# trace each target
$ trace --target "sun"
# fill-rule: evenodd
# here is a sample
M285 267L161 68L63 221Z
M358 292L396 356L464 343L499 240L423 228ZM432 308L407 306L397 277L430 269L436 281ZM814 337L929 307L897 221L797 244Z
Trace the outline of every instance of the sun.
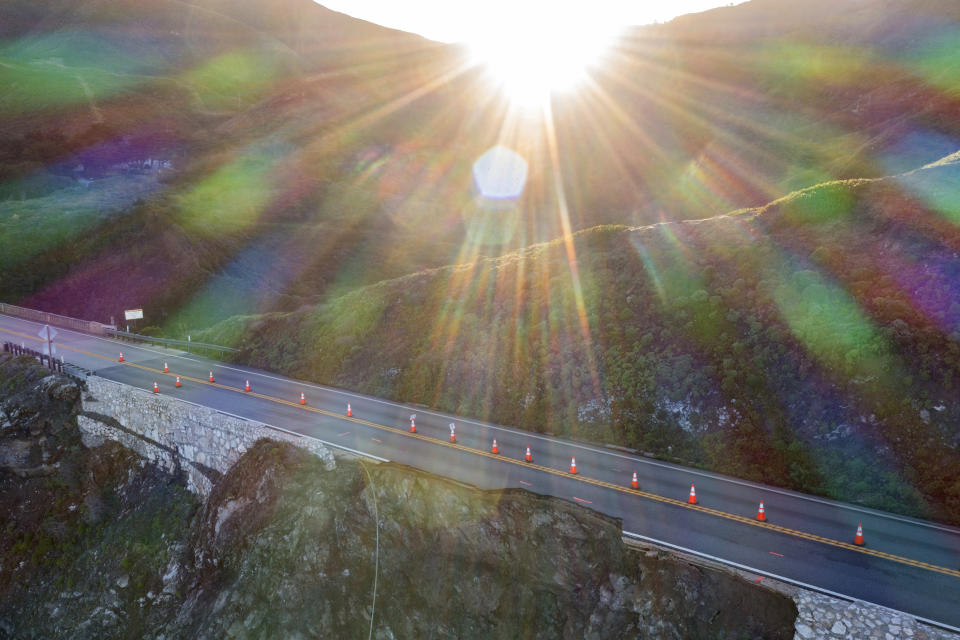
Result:
M583 82L589 69L611 48L623 25L614 16L602 11L590 11L590 2L548 4L517 0L487 6L499 8L498 14L477 24L467 42L473 61L486 69L492 79L512 102L524 106L540 106L554 93L571 90Z

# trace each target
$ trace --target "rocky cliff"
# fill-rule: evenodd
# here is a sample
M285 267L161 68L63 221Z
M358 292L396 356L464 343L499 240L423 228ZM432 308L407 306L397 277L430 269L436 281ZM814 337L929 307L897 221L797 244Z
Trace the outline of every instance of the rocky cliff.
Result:
M580 638L791 638L798 609L790 599L732 575L655 552L641 553L622 544L619 522L574 504L521 491L482 491L402 466L340 459L332 469L321 459L285 443L260 440L215 485L203 504L186 490L183 476L170 475L111 441L88 449L75 425L81 391L75 383L49 375L29 361L0 358L0 500L5 530L0 542L0 638L262 638L359 637L394 638Z
M6 354L0 355L0 509L3 532L0 536L0 638L42 638L147 637L163 626L171 605L158 601L167 560L176 553L198 505L182 480L162 471L111 440L88 450L75 423L82 389L67 378L51 375L28 357L14 359Z

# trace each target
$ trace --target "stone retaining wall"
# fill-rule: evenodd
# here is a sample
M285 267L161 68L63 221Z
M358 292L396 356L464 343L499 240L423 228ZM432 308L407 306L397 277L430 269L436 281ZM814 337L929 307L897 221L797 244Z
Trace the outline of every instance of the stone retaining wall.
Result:
M795 640L960 640L960 635L920 623L914 617L876 605L863 602L849 602L814 592L796 588L782 590L791 591L798 608L798 618L795 624Z
M624 544L639 550L659 549L696 565L701 565L716 571L728 572L750 582L756 583L779 592L793 599L797 606L798 614L794 627L794 640L960 640L960 635L922 622L912 616L880 606L860 601L850 601L834 597L764 576L760 576L745 569L733 568L725 564L649 542L623 537Z
M264 438L286 442L305 449L323 459L328 468L335 466L333 453L318 440L281 431L259 422L231 416L215 410L161 394L157 394L95 376L86 379L88 390L82 398L83 413L78 418L78 425L87 444L96 445L105 438L116 441L172 472L185 472L190 490L205 498L216 479L230 468L257 440Z

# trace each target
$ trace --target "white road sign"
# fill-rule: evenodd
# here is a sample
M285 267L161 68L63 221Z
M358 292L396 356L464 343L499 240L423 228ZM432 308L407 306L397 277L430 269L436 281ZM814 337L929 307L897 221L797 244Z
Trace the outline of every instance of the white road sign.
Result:
M56 329L48 325L44 325L38 333L38 336L45 340L49 339L52 340L58 333Z
M142 308L137 309L125 310L125 320L143 319L143 312Z

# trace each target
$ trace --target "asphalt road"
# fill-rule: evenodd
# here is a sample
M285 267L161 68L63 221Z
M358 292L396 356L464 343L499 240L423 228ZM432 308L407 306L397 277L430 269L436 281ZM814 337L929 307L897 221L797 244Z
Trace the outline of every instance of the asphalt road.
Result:
M190 354L111 340L58 328L57 355L100 376L148 390L157 379L162 393L317 438L331 444L416 467L486 489L517 487L570 500L622 519L624 531L748 568L754 571L895 609L960 630L960 529L873 510L670 464L594 445L572 442L290 379L270 373L221 363ZM40 349L39 324L0 315L0 342L9 341ZM852 545L858 522L863 524L866 546ZM768 522L755 521L759 501L763 499ZM687 504L691 483L695 483L698 505ZM410 434L410 414L416 414L417 434ZM630 488L633 471L638 472L639 490ZM578 475L569 474L571 456L576 458ZM449 442L451 421L456 425L456 443ZM526 446L531 448L533 463L523 461ZM493 438L497 438L500 454L490 453ZM182 377L183 388L173 387L176 374ZM344 416L349 401L354 418ZM165 360L169 365L169 375L162 372ZM242 389L249 378L251 393ZM116 362L121 350L126 362ZM303 392L308 404L298 404ZM207 381L211 370L216 382Z

